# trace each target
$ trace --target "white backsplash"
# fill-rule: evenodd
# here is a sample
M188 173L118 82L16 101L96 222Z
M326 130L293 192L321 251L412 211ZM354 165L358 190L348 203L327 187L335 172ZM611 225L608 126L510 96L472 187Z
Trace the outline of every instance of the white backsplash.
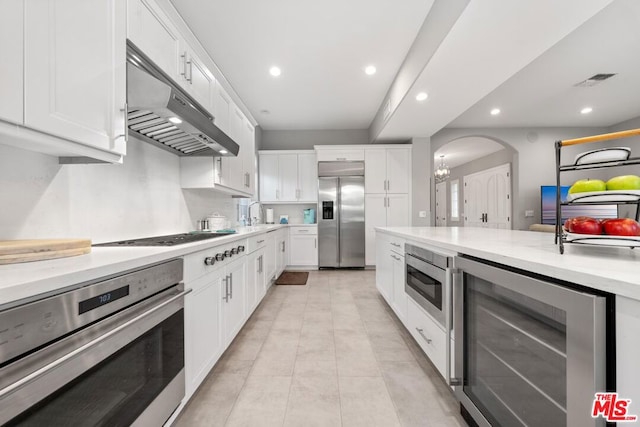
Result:
M311 208L316 209L316 222L317 220L317 204L264 204L265 213L267 208L270 208L274 210L274 221L279 224L280 215L289 215L289 224L302 224L304 216L303 212L305 208L306 209Z
M231 220L231 226L236 225L237 199L208 190L181 190L179 182L179 158L173 154L131 138L127 148L127 155L122 165L97 164L81 165L59 165L56 157L0 145L0 240L52 238L91 238L94 243L139 237L184 232L195 229L196 221L217 211Z

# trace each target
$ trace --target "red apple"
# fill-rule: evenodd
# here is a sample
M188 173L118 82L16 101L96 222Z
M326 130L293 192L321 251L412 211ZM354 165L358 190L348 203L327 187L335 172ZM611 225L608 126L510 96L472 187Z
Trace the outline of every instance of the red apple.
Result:
M565 222L564 226L567 231L572 233L587 234L602 234L602 227L599 221L593 218L589 217L582 216L580 217L570 218Z
M618 219L610 219L603 221L603 225L604 233L608 235L627 236L640 236L640 224L633 219L625 218L620 218Z

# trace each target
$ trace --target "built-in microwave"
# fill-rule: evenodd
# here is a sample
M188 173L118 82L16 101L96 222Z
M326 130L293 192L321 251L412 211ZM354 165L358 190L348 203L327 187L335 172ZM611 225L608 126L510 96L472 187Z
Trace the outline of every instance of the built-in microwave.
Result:
M405 244L405 253L406 275L405 291L411 298L445 328L446 324L446 317L449 312L447 305L449 292L448 268L452 266L452 258L411 244Z

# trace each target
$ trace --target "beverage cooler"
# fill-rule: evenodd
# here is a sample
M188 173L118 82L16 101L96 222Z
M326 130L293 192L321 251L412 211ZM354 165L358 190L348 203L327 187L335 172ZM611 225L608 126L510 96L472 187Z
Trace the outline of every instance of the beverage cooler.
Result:
M612 295L553 280L467 257L457 257L454 265L462 271L462 279L454 282L455 371L458 378L452 379L456 395L461 402L463 416L482 426L565 426L576 427L604 425L604 419L591 417L595 392L615 391L615 350L613 330L614 299Z

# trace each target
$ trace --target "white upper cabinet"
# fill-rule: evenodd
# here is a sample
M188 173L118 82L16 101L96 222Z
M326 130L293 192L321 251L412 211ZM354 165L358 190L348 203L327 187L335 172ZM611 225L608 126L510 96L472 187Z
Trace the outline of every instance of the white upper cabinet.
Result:
M312 152L307 154L298 154L298 201L303 202L316 203L318 195L318 179L316 154Z
M215 125L228 135L231 136L230 125L230 119L233 103L230 97L218 81L215 86L214 97L214 111L215 119L214 121Z
M213 76L202 60L196 54L192 52L189 46L183 43L181 50L180 61L181 69L180 73L182 78L180 82L187 92L213 117L215 108L214 101L214 97L216 82Z
M243 125L243 136L242 140L243 146L243 151L242 155L243 159L243 167L244 173L243 178L243 190L253 196L255 193L255 184L256 178L255 174L256 166L255 137L255 130L254 126L250 124L246 118L245 119Z
M259 181L260 191L260 197L261 201L277 201L279 193L279 168L278 155L266 154L261 153L259 157L259 169L260 177Z
M365 193L409 193L410 181L411 161L410 157L411 149L407 147L400 148L378 148L365 150Z
M181 50L179 32L171 23L167 16L153 3L147 0L128 0L128 20L127 37L159 67L171 78L177 82L181 80L180 60Z
M2 79L0 79L0 91L2 98L0 105L0 119L19 124L23 124L23 30L24 0L3 0L2 9L0 16L0 53L0 70L2 70Z
M126 77L125 57L126 9L125 0L98 0L90 2L79 0L58 1L54 0L25 1L24 74L24 124L29 128L108 152L124 154L126 149L125 130Z
M278 200L287 201L297 201L298 179L298 158L297 154L279 154L279 166L280 188Z
M260 198L263 203L317 203L317 165L315 153L310 151L282 150L284 151L263 151L259 153L260 163Z

